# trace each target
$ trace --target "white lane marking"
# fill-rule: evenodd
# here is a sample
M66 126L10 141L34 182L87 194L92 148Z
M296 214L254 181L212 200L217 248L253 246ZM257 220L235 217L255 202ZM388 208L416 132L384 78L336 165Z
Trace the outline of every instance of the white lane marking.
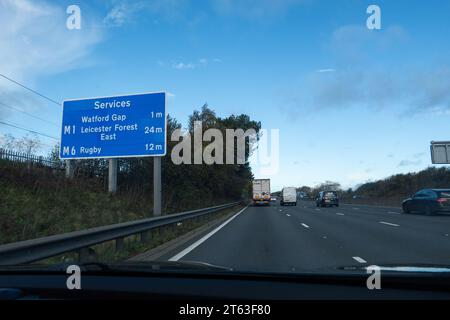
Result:
M343 216L344 216L344 214L339 212L337 213L336 214L336 215Z
M314 210L318 211L322 210L317 208Z
M354 207L351 209L356 210L360 210L360 208Z
M400 225L392 223L381 221L378 223L388 225L390 226L399 227Z
M392 211L388 211L389 214L396 214L400 215L402 213Z
M304 223L301 223L302 226L306 228L311 228L309 226Z
M286 216L290 217L290 214L286 214Z
M226 221L223 223L218 227L204 236L200 239L171 258L170 257L169 261L178 261L193 250L204 242L221 229L235 218L245 210L249 207L247 206L241 210Z
M367 261L366 261L360 257L356 256L351 258L353 258L353 259L360 263L367 263Z
M379 208L390 209L399 209L399 207L388 206L384 206L370 205L359 204L360 206L365 207ZM341 204L344 206L351 206L354 204Z

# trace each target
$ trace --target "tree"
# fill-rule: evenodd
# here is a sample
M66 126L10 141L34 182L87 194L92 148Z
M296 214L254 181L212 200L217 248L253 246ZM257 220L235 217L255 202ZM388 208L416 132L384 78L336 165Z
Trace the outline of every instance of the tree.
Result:
M162 158L163 207L165 212L184 210L192 208L212 205L232 200L237 200L249 195L251 191L251 181L253 177L248 159L252 151L251 143L246 138L245 163L224 165L213 164L175 164L171 158L172 150L180 141L171 141L172 132L182 127L180 123L169 115L167 121L167 155ZM128 200L142 205L142 210L149 210L153 193L153 158L149 157L141 158L125 158L119 160L118 185L119 192L127 195ZM201 121L204 131L211 128L219 129L226 138L226 129L254 129L258 133L262 123L251 120L247 115L235 115L225 118L217 117L215 112L205 103L200 110L194 110L188 120L188 129L192 136L194 128L194 121ZM108 170L108 162L102 159L78 161L77 166L92 177L106 182ZM54 157L57 157L57 147L54 152ZM191 152L191 163L195 153ZM210 142L202 142L205 147Z
M27 134L19 139L10 134L5 134L1 140L1 147L5 149L15 150L19 152L29 154L33 154L40 150L41 145L41 141L36 134L27 133Z
M8 149L13 150L15 147L17 143L17 139L12 135L8 133L9 134L5 134L1 137L0 138L0 147L4 149Z
M315 189L322 191L341 191L342 189L340 183L331 181L325 181L325 182L317 186Z

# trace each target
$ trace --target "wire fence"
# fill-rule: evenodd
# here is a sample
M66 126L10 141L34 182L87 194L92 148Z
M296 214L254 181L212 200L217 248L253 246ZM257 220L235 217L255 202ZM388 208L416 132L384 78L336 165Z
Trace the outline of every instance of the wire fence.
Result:
M53 168L56 169L64 169L65 165L63 161L58 161L53 159L49 157L38 156L36 155L18 152L17 151L0 148L0 160L6 160L14 162L25 163L29 165L34 165Z

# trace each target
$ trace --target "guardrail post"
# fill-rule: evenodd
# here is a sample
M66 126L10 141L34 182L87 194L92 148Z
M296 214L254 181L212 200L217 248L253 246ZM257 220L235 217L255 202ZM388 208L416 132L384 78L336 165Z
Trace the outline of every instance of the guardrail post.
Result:
M159 239L161 235L161 228L163 227L159 227L159 228L154 229L153 234L153 238L155 238Z
M146 232L142 232L140 235L140 239L141 243L145 244L150 242L150 237L151 239L150 232L148 231Z
M78 252L78 258L79 262L88 262L90 257L89 248L80 248Z
M121 251L123 250L124 246L124 240L123 238L119 238L115 240L115 246L116 252Z

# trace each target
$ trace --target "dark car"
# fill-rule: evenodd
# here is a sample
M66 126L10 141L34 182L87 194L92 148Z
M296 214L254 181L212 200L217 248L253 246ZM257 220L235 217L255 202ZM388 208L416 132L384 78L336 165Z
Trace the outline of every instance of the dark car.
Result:
M337 192L333 191L320 191L316 199L316 206L319 207L334 206L338 207L339 205L339 201L338 197Z
M404 213L419 212L424 213L427 215L431 215L437 212L450 212L450 189L423 189L414 194L411 198L404 200L402 204L403 211Z

